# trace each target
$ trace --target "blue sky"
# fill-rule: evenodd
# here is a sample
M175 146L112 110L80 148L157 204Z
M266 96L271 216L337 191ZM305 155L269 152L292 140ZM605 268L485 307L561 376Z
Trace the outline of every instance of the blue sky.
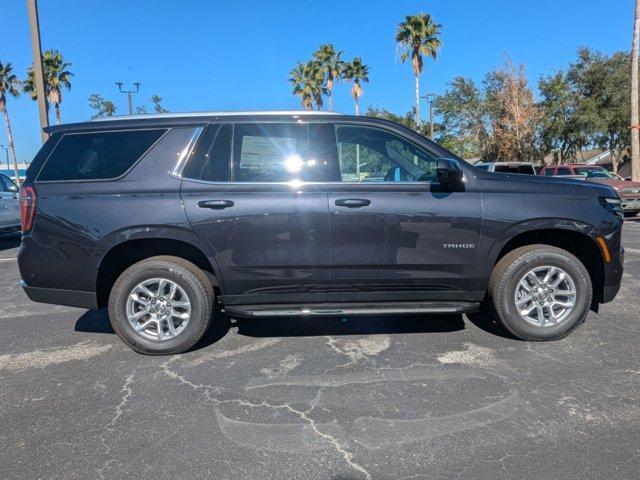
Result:
M307 59L320 43L331 42L349 58L360 55L370 67L370 84L366 84L361 109L373 104L402 114L412 108L413 80L409 65L401 63L396 55L394 37L398 22L408 14L428 11L442 27L443 47L436 62L427 61L421 81L422 92L442 92L451 78L460 74L479 80L487 70L500 64L505 53L526 66L531 81L565 66L574 59L577 46L585 45L607 53L630 48L633 0L598 1L594 0L487 0L483 1L457 0L341 0L306 1L274 0L163 0L39 0L43 50L53 47L63 52L75 74L71 92L65 92L61 107L63 122L82 121L91 116L86 97L95 92L116 102L119 114L126 113L126 96L117 92L114 81L141 82L141 92L134 97L134 104L150 104L149 97L156 93L164 97L165 107L172 111L248 109L292 109L300 107L287 82L288 73L298 60ZM3 27L0 33L0 62L11 62L21 78L32 61L26 7L24 0L8 0L2 5ZM39 147L38 117L36 104L25 95L9 102L18 160L30 160ZM353 105L347 85L339 85L335 92L335 111L353 112ZM7 144L4 124L0 132L0 143Z

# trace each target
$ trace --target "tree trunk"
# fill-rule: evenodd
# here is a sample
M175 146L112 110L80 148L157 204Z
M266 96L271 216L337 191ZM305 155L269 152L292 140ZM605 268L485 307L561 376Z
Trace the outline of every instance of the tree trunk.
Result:
M419 103L420 99L419 86L419 75L415 74L415 117L416 127L420 127L420 107Z
M355 115L358 116L359 116L359 102L358 98L355 98Z
M55 103L54 109L55 108L56 121L58 125L61 124L61 117L59 103Z
M328 96L328 109L329 111L333 111L333 102L332 89L329 89Z
M12 154L13 158L14 168L16 179L16 184L20 187L20 181L19 172L15 150L13 140L12 133L8 111L8 110L5 104L5 109L3 110L5 121L7 133L7 139L8 147Z
M620 156L616 155L615 156L615 152L611 150L610 152L610 156L612 161L612 170L615 175L618 171L619 161Z
M638 49L640 30L640 0L636 0L634 25L633 30L631 72L631 155L632 177L632 181L640 181L640 139L639 90L639 53ZM617 171L617 164L613 166Z

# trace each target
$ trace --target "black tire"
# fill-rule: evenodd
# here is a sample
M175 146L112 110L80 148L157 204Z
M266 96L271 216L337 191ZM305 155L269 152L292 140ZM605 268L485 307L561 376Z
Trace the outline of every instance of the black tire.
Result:
M626 211L628 212L624 212L623 214L625 218L629 218L637 216L640 211Z
M593 292L591 279L587 270L580 260L569 252L562 249L546 245L537 244L517 248L506 255L495 265L489 284L489 293L496 311L498 321L510 332L520 339L532 341L548 341L562 339L584 322L591 305ZM573 310L563 319L555 325L539 326L533 325L522 318L516 308L515 299L516 289L521 278L530 270L544 266L558 267L565 271L572 279L575 285L576 293Z
M213 286L202 270L189 261L174 256L155 256L136 263L124 271L115 282L109 296L108 311L112 327L120 338L130 347L138 353L149 355L168 355L184 352L197 343L208 329L212 321L214 297ZM183 330L174 337L160 341L147 338L134 330L127 317L126 305L129 295L135 286L144 281L152 278L165 278L175 283L184 290L191 304L190 318Z

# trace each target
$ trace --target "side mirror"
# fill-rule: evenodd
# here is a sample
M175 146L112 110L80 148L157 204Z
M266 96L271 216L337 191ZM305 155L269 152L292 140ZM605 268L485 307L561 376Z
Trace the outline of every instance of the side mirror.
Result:
M626 181L632 181L632 178L631 177L627 177L623 179Z
M457 161L452 159L440 158L442 159L437 159L436 171L437 177L437 181L442 185L451 185L458 184L463 182L463 173Z

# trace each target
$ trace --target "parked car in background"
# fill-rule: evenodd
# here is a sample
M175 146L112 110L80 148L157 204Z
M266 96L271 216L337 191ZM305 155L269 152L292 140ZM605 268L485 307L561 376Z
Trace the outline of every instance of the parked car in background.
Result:
M613 187L618 193L622 200L621 206L625 216L631 217L637 215L640 211L640 182L634 182L626 180L598 165L576 164L566 164L562 165L546 166L541 170L540 175L549 176L571 176L577 178L583 177L587 181L601 183Z
M0 174L0 233L7 233L20 231L20 210L18 197L19 193L17 185L6 175Z
M210 325L216 305L232 317L339 316L385 314L459 314L492 307L505 328L522 339L538 341L560 339L582 324L589 310L612 300L619 290L623 267L621 199L611 187L595 183L546 179L533 175L493 174L471 166L442 147L411 130L383 119L316 112L209 113L127 117L48 127L49 138L32 162L21 190L23 236L17 260L26 293L34 301L91 308L107 308L114 331L134 350L150 355L184 352L198 341ZM545 201L534 201L536 195L545 195Z
M475 167L486 171L498 173L525 174L536 175L536 171L535 167L532 163L522 162L482 162L474 164Z

